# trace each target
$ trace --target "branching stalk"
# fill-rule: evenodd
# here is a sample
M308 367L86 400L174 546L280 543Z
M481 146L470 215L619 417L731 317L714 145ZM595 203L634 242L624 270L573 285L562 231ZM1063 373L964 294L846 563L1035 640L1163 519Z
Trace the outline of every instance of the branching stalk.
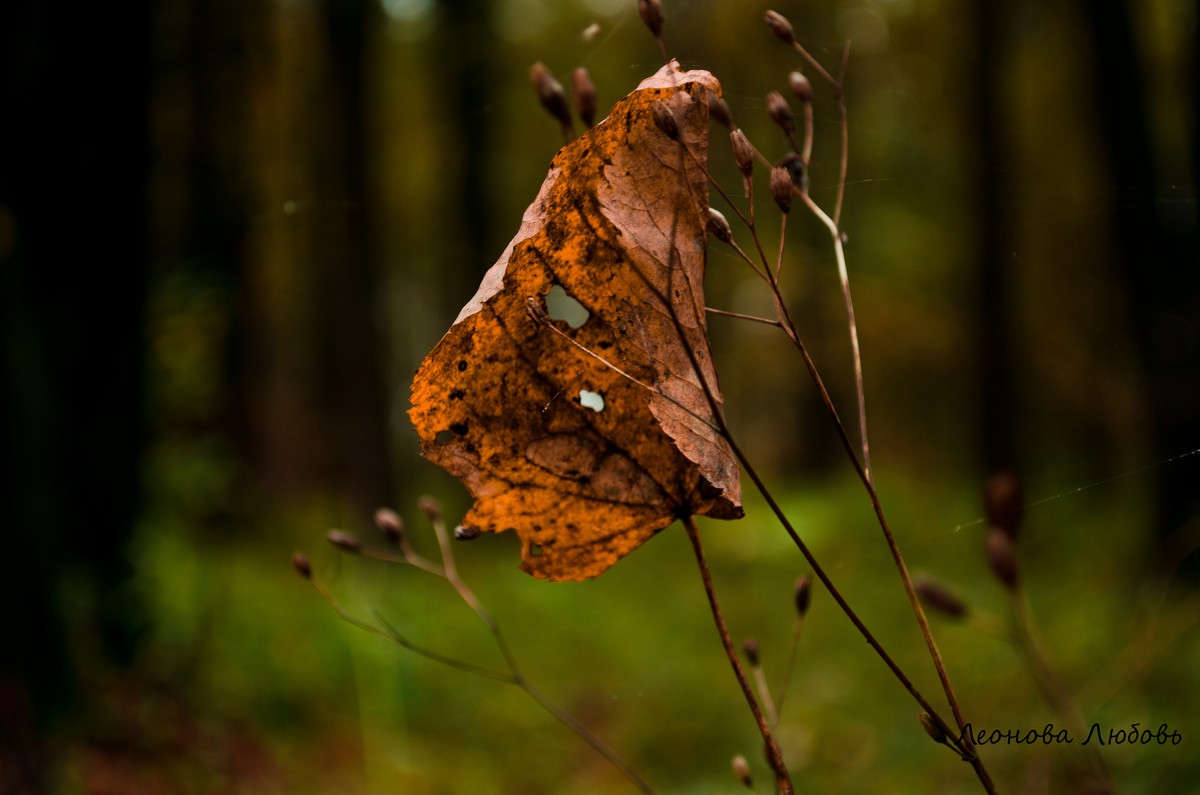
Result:
M766 757L775 776L777 792L781 795L792 795L793 786L779 747L768 722L740 663L719 604L697 528L691 516L685 516L682 520L693 549L715 623L727 656L763 739Z
M391 625L377 612L373 614L376 623L363 620L346 610L324 584L310 574L307 578L339 617L356 627L393 642L422 657L458 670L492 680L517 686L545 711L568 728L618 770L640 792L653 795L655 791L610 749L582 724L552 701L527 679L502 634L499 625L459 575L447 529L441 518L430 516L438 542L442 560L441 566L423 558L412 549L405 537L400 537L400 555L386 550L363 549L361 554L371 558L410 565L447 580L465 604L469 606L486 626L503 658L507 669L503 671L491 669L445 655L414 643Z

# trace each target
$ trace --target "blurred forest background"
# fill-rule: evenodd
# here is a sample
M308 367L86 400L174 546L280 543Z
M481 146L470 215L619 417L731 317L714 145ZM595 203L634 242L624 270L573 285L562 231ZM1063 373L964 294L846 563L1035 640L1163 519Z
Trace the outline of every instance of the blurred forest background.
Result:
M435 549L415 499L433 493L453 520L466 509L465 489L419 458L406 415L409 379L515 231L562 137L529 88L528 65L542 59L564 82L579 64L590 68L603 110L660 65L632 0L129 0L118 3L11 0L0 9L0 260L3 266L4 553L0 553L0 793L591 793L632 791L617 773L516 689L425 660L341 622L288 565L293 548L310 551L314 570L359 616L375 610L423 645L489 666L500 659L485 630L443 584L414 570L343 556L322 541L331 526L370 535L372 510L394 504L421 550ZM989 470L1016 468L1031 504L1021 543L1022 576L1053 660L1089 723L1177 728L1183 744L1101 748L1121 792L1186 792L1200 779L1199 605L1200 447L1200 283L1196 214L1200 96L1199 3L1187 0L837 0L777 3L807 47L833 69L847 38L850 165L844 221L862 343L876 480L910 565L950 582L975 610L1007 620L1008 602L983 563L980 487ZM720 650L683 534L673 527L595 582L548 586L518 572L515 538L484 538L458 552L463 575L497 617L530 678L662 792L738 791L726 760L744 752L765 783L756 734ZM870 510L794 353L771 329L714 317L710 324L731 425L848 597L929 696L937 683ZM815 593L779 733L796 781L805 791L979 792L968 769L920 733L915 707L821 592ZM802 64L766 30L758 3L666 0L668 49L685 65L715 72L736 118L769 156L785 152L762 98ZM757 636L771 681L780 677L792 628L791 587L804 561L754 498L742 523L702 525L735 637ZM968 623L935 625L968 717L984 729L1061 725L1012 645ZM853 416L852 374L833 256L821 226L794 211L785 281L802 331L846 416ZM988 746L982 751L1003 791L1067 791L1076 746ZM711 251L708 302L722 309L771 314L767 294L727 252ZM837 110L817 79L813 195L828 207L837 182ZM713 128L712 170L736 194L739 184L722 128Z

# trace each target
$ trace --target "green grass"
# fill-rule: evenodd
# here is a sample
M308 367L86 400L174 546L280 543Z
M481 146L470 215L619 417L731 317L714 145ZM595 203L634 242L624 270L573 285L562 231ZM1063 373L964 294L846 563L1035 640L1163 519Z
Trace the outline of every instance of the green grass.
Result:
M169 692L146 709L178 703L177 724L198 725L214 736L246 735L269 764L258 792L603 793L633 791L612 768L516 687L463 673L414 654L340 621L288 564L293 546L310 550L315 573L358 616L377 611L414 641L462 660L501 669L503 663L488 632L443 581L417 570L346 555L324 544L320 519L290 518L220 542L194 540L182 526L146 524L137 549L138 580L155 627L136 672L144 690ZM769 781L756 731L718 643L686 537L676 525L594 582L546 585L519 573L514 538L488 537L455 547L463 576L494 614L528 678L553 701L583 722L661 793L736 791L728 760L739 752L750 758L761 792ZM916 720L917 708L820 588L816 589L778 733L793 775L803 791L980 792L969 769L925 737ZM1030 513L1022 542L1024 579L1058 670L1073 691L1086 686L1123 652L1146 615L1136 597L1139 571L1111 561L1135 559L1142 543L1138 496L1112 489L1052 503ZM852 481L841 479L786 491L785 508L853 605L935 705L943 703L924 646L864 497ZM701 524L711 565L735 640L757 637L771 687L778 688L793 625L792 586L808 567L761 505L751 499L746 521ZM1131 680L1082 709L1105 727L1166 723L1184 732L1184 744L1101 749L1122 792L1180 791L1200 772L1188 747L1200 644L1191 631ZM877 476L910 565L951 582L975 610L1007 617L1007 602L982 561L982 526L953 530L976 513L969 487L918 485L883 471ZM1048 708L1012 646L966 625L935 621L935 630L968 716L978 727L1029 729L1063 721ZM1054 779L1076 746L988 746L984 757L1003 790L1016 791L1035 777ZM161 747L151 767L186 792L253 791L233 774L213 773L204 756ZM432 553L431 533L413 510L404 510L419 547ZM66 775L61 792L84 791ZM76 772L86 767L82 750L73 757Z

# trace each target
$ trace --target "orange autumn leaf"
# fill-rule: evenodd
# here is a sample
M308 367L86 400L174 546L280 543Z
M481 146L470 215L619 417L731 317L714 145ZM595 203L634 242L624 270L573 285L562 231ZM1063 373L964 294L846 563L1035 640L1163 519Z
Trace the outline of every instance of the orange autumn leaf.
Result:
M708 198L706 171L709 90L720 92L718 81L706 71L681 71L673 61L617 104L607 118L558 153L516 236L414 377L410 415L420 437L422 454L465 482L475 500L463 526L487 532L516 531L522 543L522 568L539 579L580 580L597 576L679 517L697 515L736 519L742 515L737 464L712 412L722 405L706 333L703 292Z

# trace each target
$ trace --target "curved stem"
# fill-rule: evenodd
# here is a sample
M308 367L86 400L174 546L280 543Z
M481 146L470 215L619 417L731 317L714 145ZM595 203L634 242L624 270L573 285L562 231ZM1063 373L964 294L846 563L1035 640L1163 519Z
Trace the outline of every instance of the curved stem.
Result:
M363 550L364 555L385 561L405 563L442 577L453 586L460 599L472 609L488 629L505 663L506 671L493 670L445 655L414 643L392 626L377 612L373 613L375 625L352 615L319 580L310 576L310 582L340 618L361 629L391 641L422 657L458 670L518 687L545 711L569 729L619 771L643 795L654 795L654 790L597 737L581 723L547 697L526 678L495 620L458 574L451 543L444 522L439 518L431 517L442 558L441 566L418 556L406 542L402 543L402 557L377 550Z
M975 749L972 741L965 731L966 721L926 615L917 596L911 575L885 515L866 460L861 462L820 375L798 333L780 293L772 283L776 305L784 331L799 351L850 460L872 503L872 507L902 581L903 586L919 626L958 728L958 748L973 766L978 777L988 792L994 792L994 786ZM855 352L856 383L864 454L869 450L865 428L865 392L862 385L861 361L857 353L857 333L851 307L849 321L852 341ZM835 222L814 203L805 191L795 190L830 231L838 258L840 275L845 273L845 262L840 233ZM849 304L848 282L847 278L843 283ZM769 164L761 153L756 151L758 159ZM940 721L936 714L926 706L926 711ZM782 523L782 512L776 512ZM799 538L793 534L793 540L799 543Z
M690 514L682 519L693 549L714 620L727 656L763 739L765 754L775 776L777 792L783 795L792 795L793 786L780 750L769 724L740 663L719 604L696 525Z
M1030 663L1034 679L1041 688L1047 700L1077 736L1085 736L1087 729L1083 713L1054 668L1025 591L1018 584L1010 590L1013 612L1015 641ZM1091 775L1105 792L1112 792L1112 778L1104 759L1095 746L1088 745L1086 756Z
M859 428L862 451L862 467L865 477L868 481L872 480L870 464L870 451L865 400L865 389L856 321L841 233L835 219L825 214L813 200L807 191L800 191L800 196L813 214L825 225L831 236L838 268L838 273L843 295L852 352L858 410Z

